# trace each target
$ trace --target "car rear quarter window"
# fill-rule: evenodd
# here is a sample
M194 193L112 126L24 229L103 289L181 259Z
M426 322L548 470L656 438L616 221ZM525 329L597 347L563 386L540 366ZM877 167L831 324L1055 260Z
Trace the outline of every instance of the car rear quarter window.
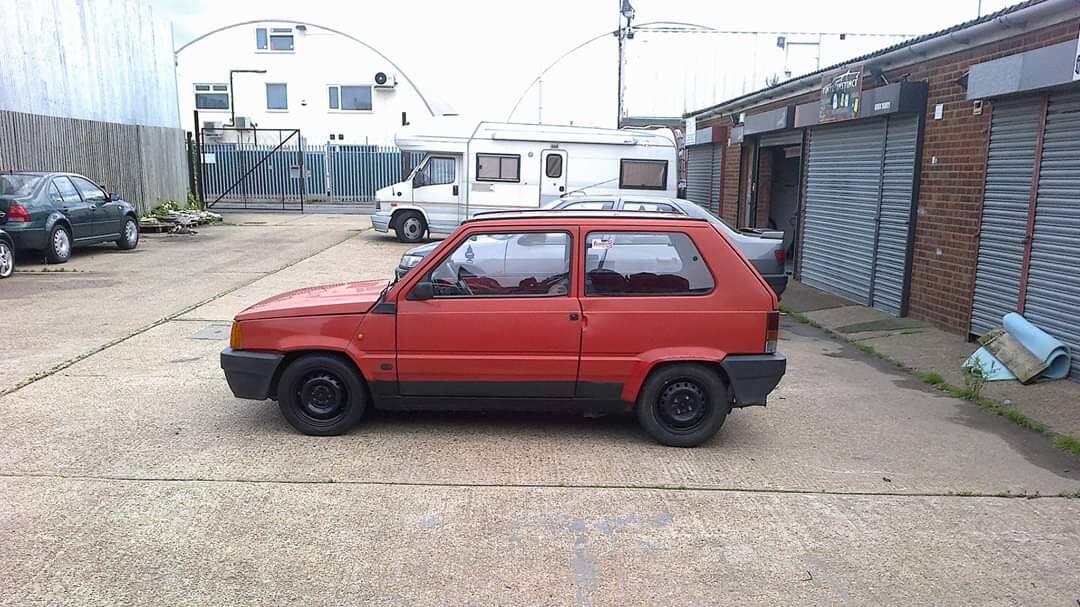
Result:
M50 193L51 195L55 192L60 198L58 201L55 196L51 197L53 201L68 204L75 204L80 202L80 198L78 193L68 177L57 177L53 179L52 185L54 189Z
M701 295L711 292L715 285L712 274L691 238L683 232L590 232L585 239L585 295L590 296L630 296Z
M527 232L523 233L493 233L472 235L463 242L431 272L429 278L436 298L568 296L570 280L571 237L567 232Z

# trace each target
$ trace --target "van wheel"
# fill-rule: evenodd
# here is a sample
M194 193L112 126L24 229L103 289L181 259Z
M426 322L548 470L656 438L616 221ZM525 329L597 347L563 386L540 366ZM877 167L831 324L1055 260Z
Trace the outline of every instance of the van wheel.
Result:
M307 354L295 360L282 372L277 389L280 411L294 428L303 434L321 436L339 435L346 432L354 426L364 414L368 399L363 381L354 367L338 357L320 354Z
M396 234L399 241L407 243L416 243L421 241L427 231L427 227L426 222L420 213L413 211L409 211L401 214L397 221L395 229Z
M71 236L69 231L62 225L55 225L50 232L45 253L47 262L51 264L65 263L69 259L71 252Z
M659 442L665 445L679 447L692 447L702 444L714 436L722 426L731 408L726 384L717 373L701 365L693 364L676 364L662 367L649 376L639 396L636 408L638 420L643 429Z

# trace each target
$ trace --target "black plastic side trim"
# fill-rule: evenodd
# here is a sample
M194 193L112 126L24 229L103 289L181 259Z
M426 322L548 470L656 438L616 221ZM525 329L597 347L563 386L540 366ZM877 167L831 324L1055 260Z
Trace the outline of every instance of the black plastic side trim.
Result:
M392 302L383 302L378 304L372 308L371 313L376 314L396 315L396 303Z
M403 381L398 383L402 395L446 397L488 397L511 398L572 398L575 392L576 382L572 381L561 382L525 381L485 381L465 382L443 381Z
M741 407L766 404L768 394L774 389L786 372L786 358L780 354L764 354L760 355L729 355L721 364L729 379L734 396L734 406Z
M566 412L600 414L625 413L633 410L633 403L619 401L570 398L495 398L473 397L441 397L431 396L415 397L395 396L391 397L376 398L374 404L377 409L392 411L518 411L541 412Z
M615 383L583 382L577 382L576 398L585 399L608 400L619 400L623 390L623 384Z
M270 385L275 373L283 358L283 354L269 352L247 351L239 351L227 348L220 354L220 364L225 373L228 384L234 395L238 398L257 400L264 400L268 398Z

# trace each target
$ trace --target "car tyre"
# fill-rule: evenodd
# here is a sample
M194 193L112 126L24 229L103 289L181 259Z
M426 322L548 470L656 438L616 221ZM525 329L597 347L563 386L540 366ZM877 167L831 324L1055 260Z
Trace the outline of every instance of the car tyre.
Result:
M664 366L654 371L647 379L639 395L636 412L639 423L644 430L657 441L665 445L677 447L695 447L707 441L719 431L731 409L731 404L726 382L713 370L699 364L675 364Z
M58 264L67 262L70 258L72 245L70 231L62 225L55 225L50 232L45 253L46 261L51 264Z
M120 236L116 241L118 248L122 250L131 250L136 248L139 242L140 234L137 221L133 218L129 216L125 218Z
M368 398L365 385L358 371L348 362L337 356L320 354L308 354L294 360L282 372L278 383L277 392L280 411L295 429L304 434L318 436L340 435L351 429L360 419L366 410Z
M398 240L405 243L416 243L421 242L427 231L428 227L424 218L419 212L413 211L401 213L395 225L395 230Z
M0 240L0 279L7 278L13 274L14 270L14 256L12 247L5 241Z

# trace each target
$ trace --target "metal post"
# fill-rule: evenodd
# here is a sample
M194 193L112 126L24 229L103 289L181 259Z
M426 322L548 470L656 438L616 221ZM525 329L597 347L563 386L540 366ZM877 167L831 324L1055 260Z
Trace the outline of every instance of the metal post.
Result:
M624 50L624 40L625 32L623 24L622 5L622 0L616 0L619 6L618 29L617 33L618 45L617 87L617 111L616 128L620 128L623 112L623 72Z
M199 119L199 111L194 109L193 113L196 142L197 177L198 181L198 189L197 193L200 209L206 210L205 197L205 181L203 163L203 143L202 128Z
M538 82L538 123L543 125L542 112L543 108L542 103L542 86L543 82L541 78Z
M300 196L300 208L302 215L304 212L304 196L306 183L306 179L304 159L304 143L299 130L296 130L300 158L300 188L299 192Z

